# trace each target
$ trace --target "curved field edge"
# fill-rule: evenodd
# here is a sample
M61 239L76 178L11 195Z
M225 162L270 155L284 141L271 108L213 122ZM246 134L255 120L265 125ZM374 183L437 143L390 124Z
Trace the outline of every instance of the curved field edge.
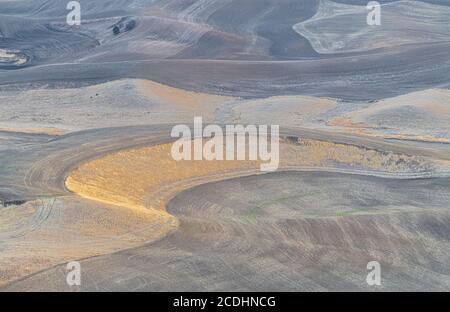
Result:
M176 224L175 217L166 212L166 206L169 200L182 191L197 185L238 177L260 174L259 167L262 161L174 161L170 155L171 143L166 143L149 146L128 149L106 155L82 164L68 174L65 183L67 189L85 198L140 211L144 210L166 220L173 220L169 224ZM392 152L384 152L363 147L309 139L282 138L280 146L280 162L279 171L294 170L314 170L329 171L401 178L417 178L438 175L448 168L448 161L437 161L427 157L406 155ZM167 233L174 229L170 228Z

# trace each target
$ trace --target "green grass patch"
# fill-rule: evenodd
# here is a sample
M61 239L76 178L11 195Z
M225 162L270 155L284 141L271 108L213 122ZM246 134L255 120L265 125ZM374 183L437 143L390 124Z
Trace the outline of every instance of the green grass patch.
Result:
M360 209L351 209L353 210L348 210L336 212L336 216L341 217L349 216L363 213L365 214L370 212L370 210Z
M441 179L437 180L433 183L436 185L442 186L446 186L450 187L450 179Z
M274 205L277 204L283 203L293 199L297 199L306 197L311 196L317 195L321 193L320 191L312 191L301 194L281 197L268 202L262 203L256 206L251 207L246 211L245 216L248 219L252 221L256 220L256 219L264 213L265 209Z

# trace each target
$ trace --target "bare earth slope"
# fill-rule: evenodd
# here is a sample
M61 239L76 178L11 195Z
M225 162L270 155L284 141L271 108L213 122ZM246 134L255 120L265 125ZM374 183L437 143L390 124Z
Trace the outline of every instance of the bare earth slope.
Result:
M276 291L367 290L365 265L373 259L381 259L384 270L382 290L438 290L449 289L449 270L448 211L448 180L399 181L328 173L280 173L232 180L201 186L180 194L169 203L168 211L180 218L180 227L175 233L156 243L106 256L81 261L85 281L79 290L92 291L165 291L228 291ZM10 285L6 290L70 290L63 279L65 268L60 266ZM376 195L379 187L384 193L390 186L395 186L381 199ZM333 207L344 206L345 212L327 208L327 202L333 202ZM405 193L417 195L405 199ZM52 281L49 289L48 281Z
M320 95L346 99L373 100L434 87L448 87L448 6L442 1L402 1L383 5L386 24L377 29L364 27L362 33L355 36L354 25L365 24L365 1L324 1L268 0L255 2L251 0L204 0L190 1L166 0L146 2L126 0L108 1L81 1L83 24L73 28L66 24L67 9L57 0L39 0L35 1L0 1L0 12L4 12L0 24L2 60L0 64L0 84L3 88L32 87L46 85L63 87L91 84L123 78L149 79L176 87L210 93L249 97L294 94ZM330 47L336 36L343 37L340 47ZM308 25L308 33L296 32L301 25ZM325 26L327 35L317 36ZM406 18L407 22L395 22Z
M367 26L367 0L81 0L81 26L68 26L66 2L58 0L0 0L0 291L143 290L147 291L230 290L238 291L415 290L450 290L450 129L450 53L449 2L445 0L403 1L382 0L382 26ZM281 124L280 172L259 175L259 162L175 162L170 156L170 131L175 124L192 124L193 116L202 116L205 123L228 124ZM66 285L66 261L79 260L82 266L82 287L71 288ZM382 265L382 286L373 289L366 284L367 262L377 260Z

